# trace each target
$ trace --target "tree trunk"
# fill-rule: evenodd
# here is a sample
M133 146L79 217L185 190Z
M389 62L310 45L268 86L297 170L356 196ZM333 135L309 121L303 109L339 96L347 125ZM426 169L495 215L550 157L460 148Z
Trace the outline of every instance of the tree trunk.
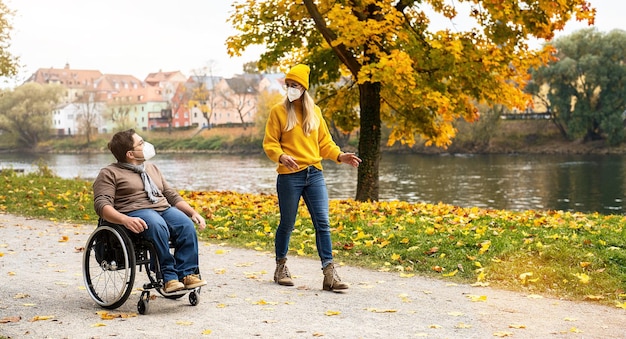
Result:
M381 131L380 100L380 83L375 83L368 82L359 85L360 101L360 116L359 157L363 160L358 169L358 179L356 197L356 201L377 201L379 198L379 166L381 155L380 151Z

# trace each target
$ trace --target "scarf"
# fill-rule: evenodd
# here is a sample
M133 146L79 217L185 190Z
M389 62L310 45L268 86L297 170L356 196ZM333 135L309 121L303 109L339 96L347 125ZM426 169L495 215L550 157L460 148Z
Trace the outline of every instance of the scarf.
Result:
M140 174L141 177L144 183L144 189L146 192L150 201L153 203L157 203L159 201L158 196L162 196L161 192L154 182L146 172L145 169L145 164L143 163L140 165L135 165L128 163L123 163L119 162L118 164L123 168L131 170L136 173Z

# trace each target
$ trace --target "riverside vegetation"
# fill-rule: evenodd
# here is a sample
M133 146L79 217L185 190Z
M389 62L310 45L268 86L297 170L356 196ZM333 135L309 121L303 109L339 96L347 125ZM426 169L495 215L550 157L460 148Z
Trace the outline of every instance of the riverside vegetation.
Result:
M519 212L458 207L444 204L408 203L399 201L385 202L360 202L349 200L330 200L330 211L336 261L352 265L391 272L407 278L416 275L435 277L455 283L466 283L558 297L570 300L584 300L626 309L626 220L625 216L530 210ZM274 246L273 232L279 218L276 196L223 191L219 192L181 191L181 195L207 219L207 228L199 234L203 240L261 251L272 251ZM97 217L93 211L91 182L80 179L63 179L58 177L44 164L40 164L34 173L20 173L6 168L0 174L0 212L59 221L96 224ZM301 207L289 251L294 255L316 257L314 230L306 209Z

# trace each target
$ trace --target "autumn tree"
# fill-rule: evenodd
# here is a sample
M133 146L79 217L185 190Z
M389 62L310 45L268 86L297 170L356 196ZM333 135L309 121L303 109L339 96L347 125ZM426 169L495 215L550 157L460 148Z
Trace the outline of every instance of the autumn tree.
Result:
M316 102L319 106L324 108L323 113L334 141L342 148L347 145L351 135L351 132L357 129L359 124L359 95L357 86L350 77L343 77L335 82L318 85L315 89L315 96Z
M132 128L136 128L135 123L131 117L131 112L134 106L132 103L116 101L111 101L107 106L103 116L104 119L111 122L113 130L119 131L126 130Z
M256 113L253 118L254 122L259 138L263 140L265 129L265 125L270 112L272 107L283 100L284 100L284 95L276 91L270 91L264 90L259 92L256 102Z
M547 60L547 51L535 51L528 47L529 38L551 39L555 30L562 29L572 16L592 23L595 12L586 0L499 0L363 0L355 1L309 0L239 0L234 5L234 11L229 20L240 33L228 38L227 44L230 55L238 55L250 45L261 44L266 48L259 61L260 69L279 63L289 67L296 62L310 64L312 71L311 83L316 84L334 82L343 74L351 75L358 86L360 113L359 156L364 160L358 170L356 200L377 200L379 195L379 173L381 130L383 122L391 128L388 144L398 142L412 144L420 137L437 146L448 146L455 135L453 122L460 118L470 121L477 119L476 105L500 103L510 107L525 107L529 97L521 90L528 79L528 69ZM436 13L452 21L460 14L475 20L475 26L463 32L450 29L435 31L430 29L429 13ZM460 10L462 5L467 8L467 13Z
M3 91L0 96L0 130L12 136L19 146L35 149L40 141L49 136L52 128L52 115L64 90L61 86L55 85L42 85L34 82L30 82L13 89L8 89Z
M191 93L191 97L188 103L188 109L191 111L194 107L198 109L206 120L206 126L209 130L211 127L211 120L217 105L217 97L216 86L221 81L221 77L213 76L213 63L211 62L207 66L200 69L194 70L194 75L192 78Z
M555 49L555 58L547 64L532 71L532 80L527 87L528 91L547 102L554 121L565 136L570 139L581 138L585 140L597 140L605 138L612 145L620 143L624 137L624 114L626 110L626 41L626 32L622 30L614 30L608 33L603 33L592 28L579 30L570 35L556 39L552 44Z
M4 2L0 0L0 77L10 77L16 75L17 73L19 59L11 54L9 51L11 37L10 33L13 28L11 22L14 12L7 7Z

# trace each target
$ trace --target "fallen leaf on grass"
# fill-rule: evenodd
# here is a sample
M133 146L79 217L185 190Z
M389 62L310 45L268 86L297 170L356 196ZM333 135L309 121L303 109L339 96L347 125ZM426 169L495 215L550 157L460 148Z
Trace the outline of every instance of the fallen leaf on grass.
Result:
M596 301L603 300L605 297L601 295L586 295L585 297L585 301L586 300Z
M626 302L622 303L617 302L616 305L617 309L618 308L626 309Z

